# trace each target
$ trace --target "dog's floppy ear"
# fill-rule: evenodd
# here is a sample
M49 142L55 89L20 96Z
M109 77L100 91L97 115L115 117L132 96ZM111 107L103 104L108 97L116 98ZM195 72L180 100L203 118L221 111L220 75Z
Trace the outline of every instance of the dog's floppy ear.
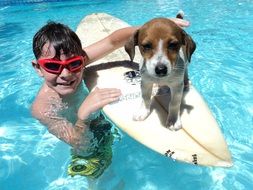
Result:
M183 46L184 44L186 48L185 49L186 59L187 57L188 62L192 61L191 60L191 57L194 52L196 48L196 44L190 36L191 35L188 35L184 30L183 32Z
M127 42L124 47L125 47L125 50L128 54L131 60L132 61L133 61L135 54L135 46L138 45L138 40L139 30L137 30L130 38Z

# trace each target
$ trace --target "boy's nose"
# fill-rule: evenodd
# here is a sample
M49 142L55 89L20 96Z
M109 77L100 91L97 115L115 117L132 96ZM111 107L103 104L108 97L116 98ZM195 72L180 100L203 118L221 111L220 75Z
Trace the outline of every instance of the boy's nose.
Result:
M68 77L72 75L71 70L70 72L67 68L63 68L63 69L60 75L62 77Z

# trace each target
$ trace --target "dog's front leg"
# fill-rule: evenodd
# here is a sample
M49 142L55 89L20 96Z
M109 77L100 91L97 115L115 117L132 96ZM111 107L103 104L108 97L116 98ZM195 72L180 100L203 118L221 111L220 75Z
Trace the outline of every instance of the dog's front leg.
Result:
M151 96L153 84L151 81L146 82L142 80L141 83L141 84L142 102L139 109L134 113L133 119L137 121L141 121L146 119L149 115L150 114Z
M171 100L169 106L169 114L166 122L166 126L170 128L168 129L174 130L178 130L182 128L182 125L180 115L180 107L182 99L183 89L183 83L178 86L174 87L171 87Z

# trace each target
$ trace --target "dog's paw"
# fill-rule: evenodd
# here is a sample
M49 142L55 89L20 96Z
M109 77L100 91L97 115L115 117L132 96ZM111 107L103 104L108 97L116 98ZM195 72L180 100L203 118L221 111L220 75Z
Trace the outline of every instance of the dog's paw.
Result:
M135 112L133 116L133 120L138 121L142 121L146 119L149 115L150 113L150 109L144 108L146 107L142 107L136 112Z
M170 125L168 128L173 131L177 131L182 128L182 124L181 123L179 124L180 123L177 123Z
M182 128L182 125L181 120L179 115L176 120L177 121L170 119L168 119L166 123L166 127L173 131L176 131Z

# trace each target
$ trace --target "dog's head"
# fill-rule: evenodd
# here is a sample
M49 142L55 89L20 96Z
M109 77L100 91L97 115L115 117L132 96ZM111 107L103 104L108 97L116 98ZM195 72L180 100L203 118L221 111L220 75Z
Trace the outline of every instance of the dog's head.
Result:
M135 54L135 46L138 45L141 54L144 60L143 64L146 66L148 73L152 75L157 77L161 77L169 75L177 63L178 58L181 47L184 53L184 59L186 62L190 62L191 57L196 47L195 43L192 39L183 29L178 26L172 21L166 18L156 18L146 23L139 29L138 29L126 44L125 47L126 52L129 54L131 61L133 61Z

